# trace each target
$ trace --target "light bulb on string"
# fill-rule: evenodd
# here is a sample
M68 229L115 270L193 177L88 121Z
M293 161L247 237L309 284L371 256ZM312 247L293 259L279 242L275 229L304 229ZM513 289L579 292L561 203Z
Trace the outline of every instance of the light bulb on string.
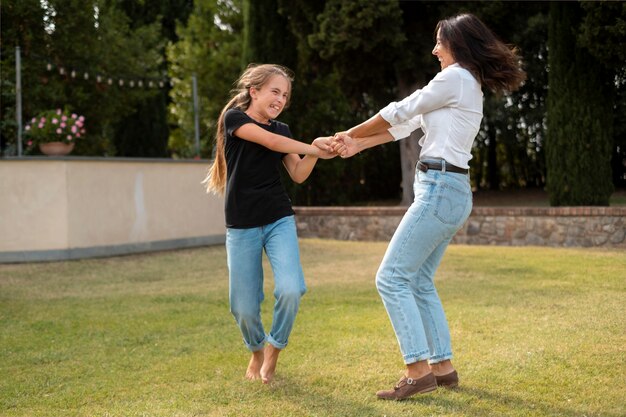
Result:
M64 75L65 74L65 70L62 66L60 69L59 67L59 73L60 75Z
M112 85L113 81L111 78L108 78L107 83L110 85Z
M123 79L119 79L119 82L118 83L121 88L124 84L124 80Z
M85 80L88 80L89 79L89 75L86 71L83 76Z
M46 67L48 71L51 71L52 69L52 64L50 63L48 63Z
M75 78L76 74L76 71L74 70L72 70L70 74L72 78Z
M132 89L134 86L134 82L132 79L129 83L129 85Z
M99 75L97 75L96 78L97 83L100 83L102 81L102 77Z

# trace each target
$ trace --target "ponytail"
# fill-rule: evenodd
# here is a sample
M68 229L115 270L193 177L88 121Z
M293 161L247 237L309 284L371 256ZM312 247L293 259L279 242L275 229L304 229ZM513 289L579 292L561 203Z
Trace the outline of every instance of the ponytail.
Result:
M226 181L226 174L225 143L224 120L224 116L227 111L232 108L239 107L246 102L245 98L240 96L247 95L247 104L245 108L249 105L250 98L249 94L241 93L231 99L228 103L222 110L218 118L215 139L215 158L208 170L207 175L201 184L206 184L207 193L211 193L218 195L223 195L225 191Z

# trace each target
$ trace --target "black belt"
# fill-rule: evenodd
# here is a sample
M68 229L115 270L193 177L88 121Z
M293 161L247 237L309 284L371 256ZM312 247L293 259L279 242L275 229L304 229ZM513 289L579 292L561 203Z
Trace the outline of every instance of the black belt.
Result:
M418 161L417 166L418 169L423 172L427 172L430 169L442 171L443 170L442 163L438 163ZM467 174L469 169L464 169L451 164L446 162L445 165L445 171L454 173Z

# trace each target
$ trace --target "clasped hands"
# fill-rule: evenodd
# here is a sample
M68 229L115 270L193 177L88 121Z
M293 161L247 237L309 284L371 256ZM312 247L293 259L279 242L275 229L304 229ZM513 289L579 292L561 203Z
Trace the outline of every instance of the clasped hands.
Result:
M311 143L322 151L318 156L323 159L330 159L339 156L342 158L348 158L358 153L357 141L345 132L337 132L334 136L320 137L317 138Z

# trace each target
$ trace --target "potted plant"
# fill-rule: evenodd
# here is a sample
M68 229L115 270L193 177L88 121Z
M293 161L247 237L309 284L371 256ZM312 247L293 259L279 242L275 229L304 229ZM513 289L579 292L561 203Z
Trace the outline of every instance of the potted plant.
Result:
M44 111L35 117L24 128L26 143L30 149L36 146L46 155L64 155L68 154L73 150L76 140L84 136L86 132L84 125L85 120L84 116L72 113L66 109L60 109Z

